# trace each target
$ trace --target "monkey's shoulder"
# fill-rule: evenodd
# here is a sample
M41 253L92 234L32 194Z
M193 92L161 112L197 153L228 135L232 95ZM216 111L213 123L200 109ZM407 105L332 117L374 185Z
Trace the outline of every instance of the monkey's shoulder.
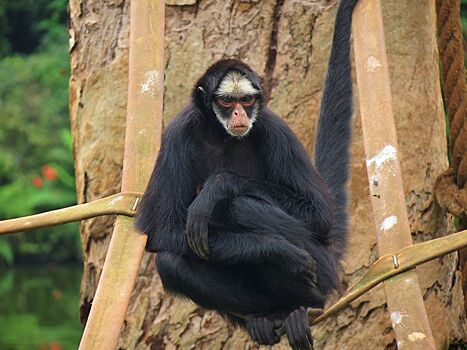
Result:
M280 117L272 111L266 108L264 108L262 112L261 118L258 118L257 126L258 130L257 131L265 143L266 142L268 145L268 147L276 146L282 148L286 148L290 146L297 147L303 147L301 143L298 138L292 130L281 117Z
M195 127L198 122L201 115L200 111L193 104L189 104L174 117L167 126L164 131L164 135L168 137L173 136L187 136L191 130Z

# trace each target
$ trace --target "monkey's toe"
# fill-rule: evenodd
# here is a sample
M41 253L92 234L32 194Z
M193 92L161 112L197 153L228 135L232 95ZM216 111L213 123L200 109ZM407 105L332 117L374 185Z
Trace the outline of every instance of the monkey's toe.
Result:
M275 325L274 321L269 319L266 317L249 317L246 322L246 328L252 339L256 342L262 345L273 345L279 342L280 338L274 329Z
M284 326L289 342L293 350L313 350L313 342L306 308L301 307L290 313L284 321Z

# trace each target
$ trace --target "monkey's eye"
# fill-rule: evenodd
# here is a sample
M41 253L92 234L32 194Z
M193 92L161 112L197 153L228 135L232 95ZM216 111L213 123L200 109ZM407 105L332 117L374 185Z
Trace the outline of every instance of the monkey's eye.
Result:
M227 96L223 96L225 97L221 97L217 98L217 104L223 107L230 107L234 101L234 98Z
M250 106L254 104L256 100L254 96L246 95L240 99L240 102L245 106Z

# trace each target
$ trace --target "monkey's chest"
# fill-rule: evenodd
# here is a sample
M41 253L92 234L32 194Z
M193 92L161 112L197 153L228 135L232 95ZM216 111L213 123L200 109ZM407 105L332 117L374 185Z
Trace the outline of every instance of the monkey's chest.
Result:
M213 152L209 152L209 159L206 159L206 168L208 176L216 171L227 170L234 172L241 175L264 179L265 177L265 170L264 161L258 153L257 149L251 145L235 144L237 145L229 145L219 148Z

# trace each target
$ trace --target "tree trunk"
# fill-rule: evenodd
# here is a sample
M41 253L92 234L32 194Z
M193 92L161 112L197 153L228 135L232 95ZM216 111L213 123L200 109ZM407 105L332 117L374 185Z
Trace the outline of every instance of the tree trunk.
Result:
M202 0L166 0L166 56L164 122L170 120L188 101L194 82L211 63L223 57L235 57L244 60L263 76L270 107L288 122L311 153L318 110L331 40L336 1L272 0L234 0L224 1ZM70 35L72 76L70 82L70 106L75 155L78 198L80 203L96 199L119 191L123 149L127 82L129 2L122 0L70 0ZM397 0L384 3L386 38L407 205L414 239L418 243L453 231L452 217L442 212L433 200L432 189L434 180L447 166L444 113L440 94L435 29L434 2ZM229 349L256 348L244 332L230 327L213 312L203 311L192 303L165 295L155 269L153 254L145 254L119 343L120 349ZM336 317L328 320L313 329L317 349L394 349L396 344L380 286L354 302ZM457 254L452 254L420 266L418 272L437 347L443 350L466 341L466 326L463 314L463 294ZM353 284L377 257L363 147L358 109L356 104L350 189L351 232L348 253L343 262L342 280L345 286ZM81 297L81 317L86 319L104 261L113 222L112 217L85 221L81 227L84 263ZM287 348L285 340L274 349Z

